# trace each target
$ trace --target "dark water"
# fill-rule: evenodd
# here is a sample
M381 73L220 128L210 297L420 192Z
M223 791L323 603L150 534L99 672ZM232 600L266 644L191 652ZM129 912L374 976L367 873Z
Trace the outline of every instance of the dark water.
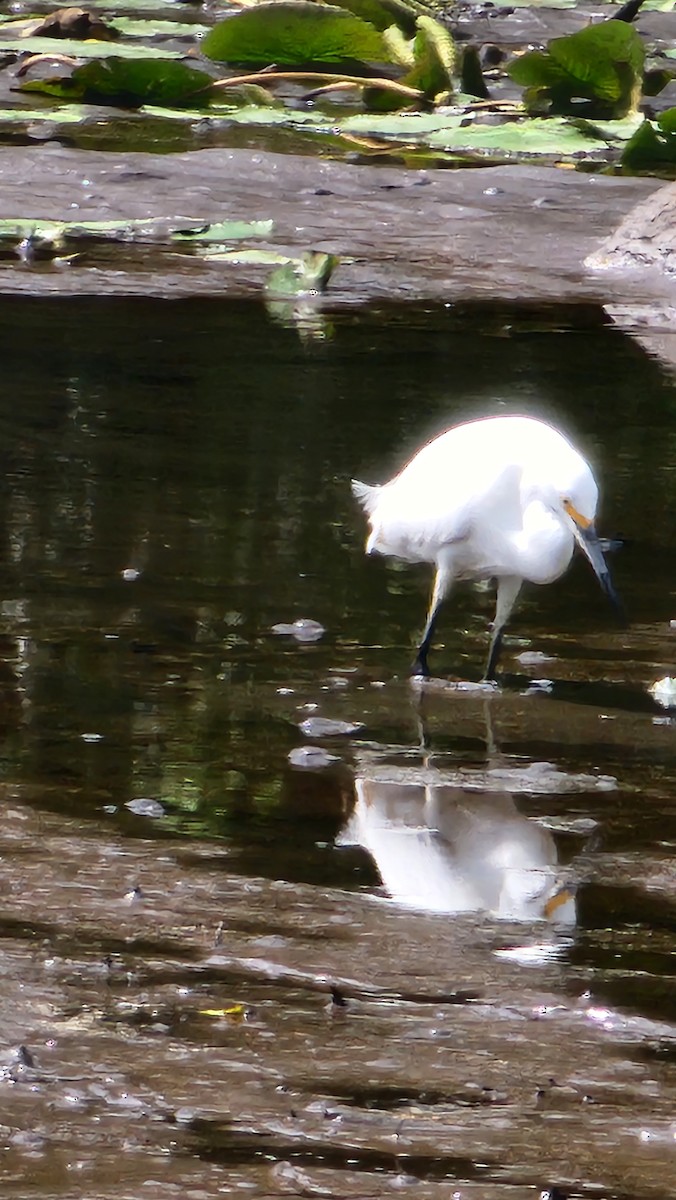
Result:
M274 324L259 307L212 302L20 301L0 301L1 593L2 946L0 1124L0 1190L11 1196L417 1195L521 1198L555 1185L566 1195L675 1197L676 726L646 689L673 671L676 608L676 387L660 367L592 310L396 309L336 315L322 340ZM616 623L583 562L553 587L527 590L510 631L499 694L410 685L406 673L427 600L428 570L364 558L364 527L350 495L349 478L384 479L429 435L466 416L511 410L544 415L569 432L595 465L602 487L601 531L625 540L612 569L631 618L627 629ZM480 679L492 596L464 587L447 605L432 663L442 678ZM338 760L318 771L292 768L287 755L311 741L297 726L313 716L362 724L354 735L313 741ZM315 619L327 632L311 645L271 633L274 623ZM141 798L161 803L164 817L137 816L126 805ZM331 984L349 1001L326 1010Z

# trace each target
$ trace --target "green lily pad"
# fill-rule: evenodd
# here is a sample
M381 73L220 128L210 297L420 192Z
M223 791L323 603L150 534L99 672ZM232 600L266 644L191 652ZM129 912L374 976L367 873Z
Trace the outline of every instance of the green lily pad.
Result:
M178 37L192 36L196 39L202 37L208 32L210 27L202 24L163 20L156 20L116 16L110 22L114 29L125 36L137 38Z
M482 125L478 123L464 127L435 132L425 139L430 146L447 150L479 151L484 153L513 158L527 158L533 156L559 157L588 156L595 152L608 150L608 138L594 134L592 126L560 118L532 118L505 122L499 125Z
M87 220L68 222L58 222L35 218L0 218L0 241L5 240L16 242L26 238L37 239L42 246L51 244L58 249L63 248L67 240L81 240L91 238L121 241L156 240L158 235L152 236L157 227L156 222L151 219L103 220Z
M544 51L532 51L514 60L508 68L509 77L527 88L524 98L527 108L534 113L550 112L559 115L583 113L587 116L619 118L636 109L640 100L645 52L641 39L631 25L618 21L608 21L586 27L572 35L551 40ZM581 108L580 99L588 101L586 107Z
M466 115L461 112L417 115L412 113L384 116L361 114L344 119L337 128L342 132L424 145L437 150L479 152L490 156L514 158L529 158L533 156L566 157L607 152L616 139L607 131L617 124L627 138L630 132L624 122L608 122L603 132L597 124L564 118L524 118L491 125L478 121L468 124Z
M264 107L260 105L239 107L229 104L213 103L208 110L175 108L146 105L142 111L155 117L171 120L209 120L215 122L221 120L237 124L263 126L286 126L290 128L311 127L323 132L336 128L336 122L330 122L325 115L315 112L299 112L277 107ZM219 97L220 102L224 94L221 90Z
M381 34L371 25L341 8L311 3L307 0L276 0L241 12L217 24L202 42L202 51L210 59L221 62L291 65L310 63L339 63L347 60L388 61L388 53Z
M621 121L596 122L562 118L520 118L492 126L478 121L468 124L466 113L460 111L428 113L362 113L336 120L318 112L294 112L287 110L265 110L251 107L239 109L214 108L209 110L210 119L246 125L275 126L309 130L319 134L375 138L402 146L426 147L436 152L469 152L497 158L528 159L537 156L565 158L590 156L608 158L630 138L636 127L636 115ZM205 113L165 109L147 109L155 115L172 119L203 118Z
M32 80L22 84L20 90L50 95L63 99L75 98L89 103L118 105L134 107L150 103L179 105L193 103L198 96L208 105L212 78L207 73L187 66L183 63L164 59L160 61L142 58L126 59L108 57L90 62L76 68L69 77L61 79Z
M205 243L223 243L250 238L267 237L272 234L274 227L274 220L242 221L234 220L212 223L193 229L179 230L172 234L172 238L181 241Z
M220 250L209 248L203 252L204 261L226 263L234 265L246 265L279 266L293 261L289 256L268 250L243 248L227 250Z
M0 28L0 52L53 55L57 54L77 58L91 59L104 57L135 58L141 56L148 58L183 58L185 53L179 51L169 51L160 47L131 45L118 41L81 41L73 39L58 39L47 37L11 38L3 36Z
M86 109L80 104L60 105L57 109L47 108L34 109L16 107L0 109L0 123L20 124L39 122L45 122L69 124L82 122L87 114Z

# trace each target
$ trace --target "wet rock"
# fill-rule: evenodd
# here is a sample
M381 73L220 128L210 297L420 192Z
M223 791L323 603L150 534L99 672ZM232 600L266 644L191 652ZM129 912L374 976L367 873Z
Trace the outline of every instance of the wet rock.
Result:
M516 656L516 661L525 666L531 666L540 665L547 662L553 661L553 656L540 651L524 651Z
M539 679L534 679L530 682L528 692L540 692L551 693L554 688L554 681L547 678L543 678Z
M321 738L339 736L348 736L358 732L363 728L363 724L358 722L349 722L336 719L317 717L310 717L299 723L299 728L305 736L313 738Z
M593 269L650 267L668 274L676 274L676 183L669 183L638 203L627 215L613 234L606 238L598 249L585 260L585 265Z
M31 211L37 220L73 220L73 202L80 220L143 216L162 222L221 220L224 207L245 212L252 220L275 218L275 241L269 248L298 246L298 227L303 227L302 244L320 244L326 251L351 258L332 286L336 302L374 301L405 293L407 298L452 300L462 296L530 296L533 302L569 298L598 301L607 295L607 279L581 271L582 261L609 235L635 203L655 190L655 180L607 177L528 165L491 166L490 195L484 172L471 167L427 175L393 167L346 164L300 156L211 148L163 156L147 153L93 155L72 147L0 147L0 218L22 212L27 193L32 197ZM205 291L253 295L259 293L260 277L253 269L224 277L220 271L205 280L204 263L196 257L159 258L152 272L130 261L114 268L84 260L74 272L5 272L0 283L4 292L103 294L205 295ZM419 256L420 229L436 229L434 256ZM90 179L89 199L73 188L73 179ZM307 210L308 190L324 190L322 202ZM531 208L533 197L551 197L557 203L535 210ZM388 230L388 254L382 254L382 229ZM415 218L405 197L415 194ZM352 214L348 231L343 217L348 206ZM583 226L570 214L585 211ZM270 178L276 179L271 209Z
M420 689L426 692L431 691L438 692L461 693L474 696L498 694L499 688L495 682L489 681L483 681L479 682L436 678L430 678L420 675L413 675L410 680L411 686L415 689Z
M38 23L31 31L33 35L61 39L91 39L112 41L119 37L118 31L113 27L105 24L98 16L78 7L68 7L54 11Z
M297 768L308 770L320 770L340 761L339 757L332 754L320 747L311 745L293 748L289 753L288 760L291 765Z
M299 619L292 623L281 623L275 624L272 628L272 632L277 635L284 635L293 637L297 642L314 642L320 639L324 635L325 631L324 627L318 622L311 619Z
M165 816L165 810L162 804L155 799L142 797L144 798L135 798L125 803L125 807L135 815L153 819L159 818Z

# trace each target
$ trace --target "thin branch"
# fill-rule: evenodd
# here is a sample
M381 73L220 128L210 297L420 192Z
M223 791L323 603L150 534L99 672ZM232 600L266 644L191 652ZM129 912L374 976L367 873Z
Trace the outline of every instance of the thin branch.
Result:
M345 81L327 84L303 94L303 100L312 100L319 96L332 91L341 91L354 90L355 84L350 80L343 80Z
M525 112L524 106L520 101L510 100L489 99L487 100L480 100L461 106L461 112L476 111L496 111L519 112Z
M38 63L45 61L49 61L58 62L68 66L75 66L77 59L73 57L58 53L43 52L33 55L24 60L18 68L16 72L16 77L21 77L26 74L30 67Z
M415 99L423 99L423 92L387 78L367 78L320 72L306 71L282 71L278 72L260 72L213 81L209 88L220 89L249 84L265 84L276 80L297 81L306 81L313 78L327 84L348 84L355 87L366 88L372 87L391 91Z

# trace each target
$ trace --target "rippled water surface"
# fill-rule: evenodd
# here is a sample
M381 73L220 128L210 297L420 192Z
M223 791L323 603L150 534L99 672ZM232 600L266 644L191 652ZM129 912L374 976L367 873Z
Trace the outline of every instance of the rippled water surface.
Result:
M319 338L276 324L253 304L0 301L1 788L0 1191L10 1197L387 1196L494 1198L676 1196L676 869L676 719L650 697L649 685L673 672L676 610L676 385L640 348L591 311L408 309L337 314ZM464 417L512 410L543 414L573 435L602 480L601 532L625 540L612 565L631 623L620 628L583 561L554 586L526 590L507 639L500 690L474 689L486 652L491 593L464 586L447 604L431 661L439 678L415 688L406 675L427 602L429 570L363 556L364 526L350 494L349 478L386 479L427 436Z

